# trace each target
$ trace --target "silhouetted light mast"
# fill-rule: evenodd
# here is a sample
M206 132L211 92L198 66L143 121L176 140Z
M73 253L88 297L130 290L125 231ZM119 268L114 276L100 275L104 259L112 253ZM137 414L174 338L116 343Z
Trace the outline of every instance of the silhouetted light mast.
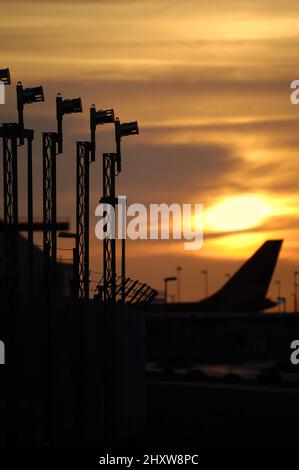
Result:
M20 229L18 207L18 143L23 146L25 138L28 144L27 153L28 188L28 222L27 226L28 232L28 290L30 302L32 300L33 290L33 208L32 185L32 142L34 134L33 130L24 130L23 108L25 104L43 101L43 94L42 87L24 89L19 81L16 88L17 93L18 123L6 123L0 129L0 135L3 139L3 187L4 209L4 267L5 287L4 292L11 310L9 314L8 341L8 352L11 375L10 376L10 399L9 403L11 426L9 439L14 440L15 426L15 391L16 393L14 370L16 365L15 359L17 319L16 314L19 307L19 289L20 285L19 278L20 274L19 257L19 233ZM9 69L1 69L0 77L5 86L11 83Z
M137 121L127 122L121 123L119 119L120 118L116 118L115 123L115 131L116 153L116 158L117 174L121 173L121 143L122 137L133 135L139 135L139 130ZM126 234L123 234L122 243L122 254L121 261L122 259L121 265L122 264L121 268L122 286L122 302L125 303L125 299L126 295L125 291L126 267Z
M90 170L89 166L91 162L90 156L91 150L91 143L86 141L81 141L76 143L76 254L77 256L75 265L77 270L75 277L78 283L77 290L78 298L88 300L89 296L89 197L90 189L89 176Z
M62 122L64 114L82 113L82 109L81 98L63 100L61 94L58 94L56 98L56 110L57 132L43 132L43 222L45 227L43 239L44 261L44 277L45 283L52 282L55 284L55 279L57 255L57 200L56 177L56 161L57 155L61 153L63 149L63 145ZM49 230L45 229L48 225L52 228Z
M87 278L89 275L89 232L85 221L89 220L89 163L94 162L96 157L96 129L98 125L103 125L115 122L114 109L101 110L97 110L94 104L90 107L90 143L82 142L77 142L77 228L78 238L79 288L79 296L87 298L88 294L86 289L89 282ZM105 292L105 277L108 278L104 268L104 297L108 295ZM106 246L104 240L104 252L103 256L105 259ZM103 172L105 167L105 156L103 156ZM115 261L111 258L112 265ZM103 178L105 181L105 174ZM104 265L105 268L105 260Z
M33 187L32 154L32 143L34 135L32 130L30 135L27 130L27 201L28 223L28 270L29 292L29 298L31 298L33 294L34 263L34 251L33 246L34 242L33 231ZM18 82L16 87L18 116L19 126L21 135L19 141L22 146L24 143L25 134L24 129L24 106L30 104L44 101L44 94L42 86L23 88L22 82Z

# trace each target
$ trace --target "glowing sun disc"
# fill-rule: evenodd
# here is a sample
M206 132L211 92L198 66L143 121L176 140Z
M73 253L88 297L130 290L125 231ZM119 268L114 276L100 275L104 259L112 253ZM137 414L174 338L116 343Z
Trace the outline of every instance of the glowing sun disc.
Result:
M207 209L205 209L204 216L204 225L206 230L213 231L229 231L244 230L257 227L273 214L274 210L269 200L261 196L251 195L243 195L245 196L230 197Z

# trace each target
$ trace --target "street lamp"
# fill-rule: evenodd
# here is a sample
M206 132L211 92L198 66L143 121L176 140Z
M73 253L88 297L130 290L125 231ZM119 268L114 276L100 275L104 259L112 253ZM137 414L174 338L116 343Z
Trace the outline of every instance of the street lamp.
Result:
M6 69L0 69L0 79L4 84L5 85L9 85L11 84L10 73L8 68L4 68Z
M182 302L181 301L181 276L180 276L182 269L183 268L179 266L176 268L177 272L177 295L178 303Z
M96 143L95 134L97 125L103 125L109 123L114 123L115 121L114 109L102 110L97 111L95 105L93 104L90 109L90 120L91 142L91 162L95 161Z
M82 105L81 98L67 99L63 99L60 93L58 93L56 99L56 110L57 128L57 132L58 154L61 154L63 151L63 139L62 126L63 116L66 114L82 113L83 109L82 110Z
M204 275L205 279L205 283L204 292L205 297L208 297L208 272L207 270L203 270L200 272Z
M168 295L167 294L168 282L177 281L177 277L173 276L169 276L171 277L165 277L164 280L164 284L165 288L164 286L165 299L165 303L167 303L167 299Z

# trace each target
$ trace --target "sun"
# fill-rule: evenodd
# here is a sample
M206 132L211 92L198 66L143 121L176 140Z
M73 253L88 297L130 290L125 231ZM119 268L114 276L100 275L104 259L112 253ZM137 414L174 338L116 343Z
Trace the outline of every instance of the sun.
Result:
M257 227L276 212L272 202L264 196L258 195L240 195L238 196L226 198L220 202L204 211L204 230L211 232L225 232L246 230Z

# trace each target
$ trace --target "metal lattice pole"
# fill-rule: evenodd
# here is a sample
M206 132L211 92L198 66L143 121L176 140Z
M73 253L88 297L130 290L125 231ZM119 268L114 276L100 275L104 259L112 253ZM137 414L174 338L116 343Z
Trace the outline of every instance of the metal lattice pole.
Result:
M9 288L8 290L14 289L15 293L19 287L18 279L19 275L18 268L18 232L17 228L18 222L18 172L17 149L17 132L15 132L12 125L3 125L3 186L4 208L4 260L5 278Z
M45 398L46 422L47 441L52 442L54 433L53 402L53 354L52 345L53 313L51 310L52 303L55 299L55 287L57 246L56 217L56 158L57 152L56 148L57 140L57 133L52 133L43 133L43 248L44 264L43 268L44 286L44 293L46 320L46 340L45 363L45 369L47 372L47 377L46 382L47 386Z
M104 280L104 302L115 302L116 298L116 248L115 237L113 236L109 238L105 238L103 242ZM102 201L111 205L115 210L115 204L116 200L115 195L115 173L116 153L103 153L103 196Z
M77 170L76 211L76 245L77 267L77 275L75 281L77 284L76 289L79 299L89 299L89 169L91 144L88 142L77 142Z
M57 212L56 189L56 154L57 134L53 132L51 133L43 133L43 220L44 228L43 239L44 261L44 281L47 283L53 283L55 278L57 254Z
M29 282L28 297L30 302L32 301L34 294L34 248L33 215L33 181L32 158L32 148L33 132L31 137L28 137L27 144L27 200L28 236L28 284Z
M17 408L16 365L16 336L17 328L16 323L18 307L19 281L18 235L18 162L17 149L18 127L14 124L4 124L1 130L1 135L3 139L3 192L4 214L4 278L5 310L6 314L5 318L7 342L7 362L9 366L8 382L9 384L9 394L7 406L8 410L8 445L13 446L16 442L16 434L18 410Z

